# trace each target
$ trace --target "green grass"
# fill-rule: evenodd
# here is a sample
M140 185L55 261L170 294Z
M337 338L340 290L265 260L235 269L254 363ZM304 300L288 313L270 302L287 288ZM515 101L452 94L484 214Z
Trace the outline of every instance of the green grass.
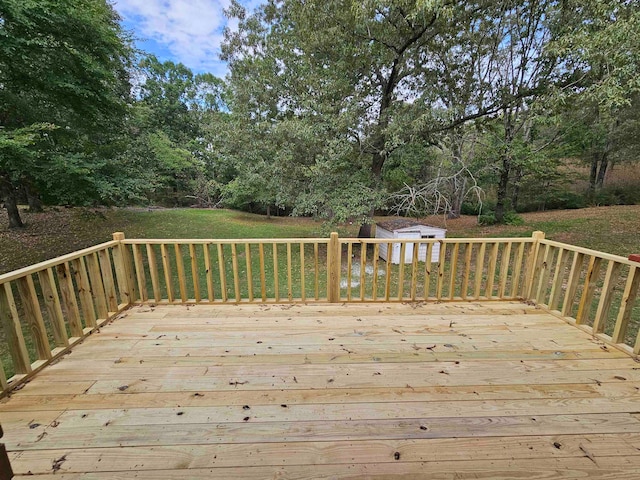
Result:
M308 218L274 217L268 219L263 216L227 210L173 209L147 211L143 209L72 209L56 208L41 214L23 214L27 225L24 230L10 230L0 227L0 274L100 243L111 240L113 232L124 231L127 238L271 238L316 237L322 235L323 225ZM352 226L339 229L340 235L352 235L357 232Z

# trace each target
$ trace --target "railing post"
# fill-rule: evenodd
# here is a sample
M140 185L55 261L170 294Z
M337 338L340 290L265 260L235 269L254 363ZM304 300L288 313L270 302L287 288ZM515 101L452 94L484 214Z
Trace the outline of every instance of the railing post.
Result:
M545 233L542 231L535 231L531 234L534 241L532 245L532 253L527 260L527 264L524 295L526 300L530 300L532 296L532 292L537 272L538 258L540 250L540 241L545 239Z
M122 303L129 305L133 303L136 299L133 273L130 256L125 246L122 242L125 238L124 232L115 232L113 235L113 240L119 242L117 246L113 249L113 254L117 281Z
M329 303L336 303L340 302L340 284L341 256L340 244L339 240L338 233L332 232L330 236L327 255L328 269L328 290L327 295Z

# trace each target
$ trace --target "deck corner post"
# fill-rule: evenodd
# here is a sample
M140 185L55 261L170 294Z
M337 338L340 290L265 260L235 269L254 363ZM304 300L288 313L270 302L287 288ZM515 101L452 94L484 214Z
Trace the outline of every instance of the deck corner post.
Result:
M531 234L534 241L532 247L531 254L527 262L526 276L525 283L524 296L526 300L531 300L533 293L533 287L535 283L535 279L537 274L536 267L538 263L538 257L540 250L540 242L545 239L545 233L542 231L535 231Z
M126 247L123 243L126 235L122 232L113 232L113 240L118 242L113 251L117 282L121 297L121 302L127 305L131 305L135 300L135 290L133 268L132 260Z
M328 271L328 287L327 298L330 303L338 303L340 300L340 276L341 258L340 243L338 233L332 232L330 236L327 255Z

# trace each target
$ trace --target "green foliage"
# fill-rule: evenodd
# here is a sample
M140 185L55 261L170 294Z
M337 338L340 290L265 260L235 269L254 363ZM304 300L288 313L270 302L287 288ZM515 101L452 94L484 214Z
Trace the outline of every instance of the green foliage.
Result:
M4 0L0 5L0 179L4 199L14 201L17 189L25 185L46 194L47 200L56 203L87 203L107 198L115 181L105 176L105 164L117 154L118 140L125 118L130 87L128 79L132 50L128 36L123 31L113 7L104 0L43 0Z
M504 214L504 218L502 222L498 222L494 212L490 212L485 214L479 215L478 220L478 224L485 226L495 225L501 223L505 225L514 226L520 226L525 224L524 219L516 213L512 211L509 211Z

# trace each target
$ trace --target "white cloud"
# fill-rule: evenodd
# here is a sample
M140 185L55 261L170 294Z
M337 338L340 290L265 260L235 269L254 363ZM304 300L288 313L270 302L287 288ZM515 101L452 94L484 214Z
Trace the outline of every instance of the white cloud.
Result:
M139 38L152 40L165 47L171 54L174 60L183 63L192 69L209 71L220 76L226 74L226 65L219 60L220 47L223 37L223 30L227 21L222 11L229 6L230 0L115 0L115 7L128 23L133 26L135 35Z

